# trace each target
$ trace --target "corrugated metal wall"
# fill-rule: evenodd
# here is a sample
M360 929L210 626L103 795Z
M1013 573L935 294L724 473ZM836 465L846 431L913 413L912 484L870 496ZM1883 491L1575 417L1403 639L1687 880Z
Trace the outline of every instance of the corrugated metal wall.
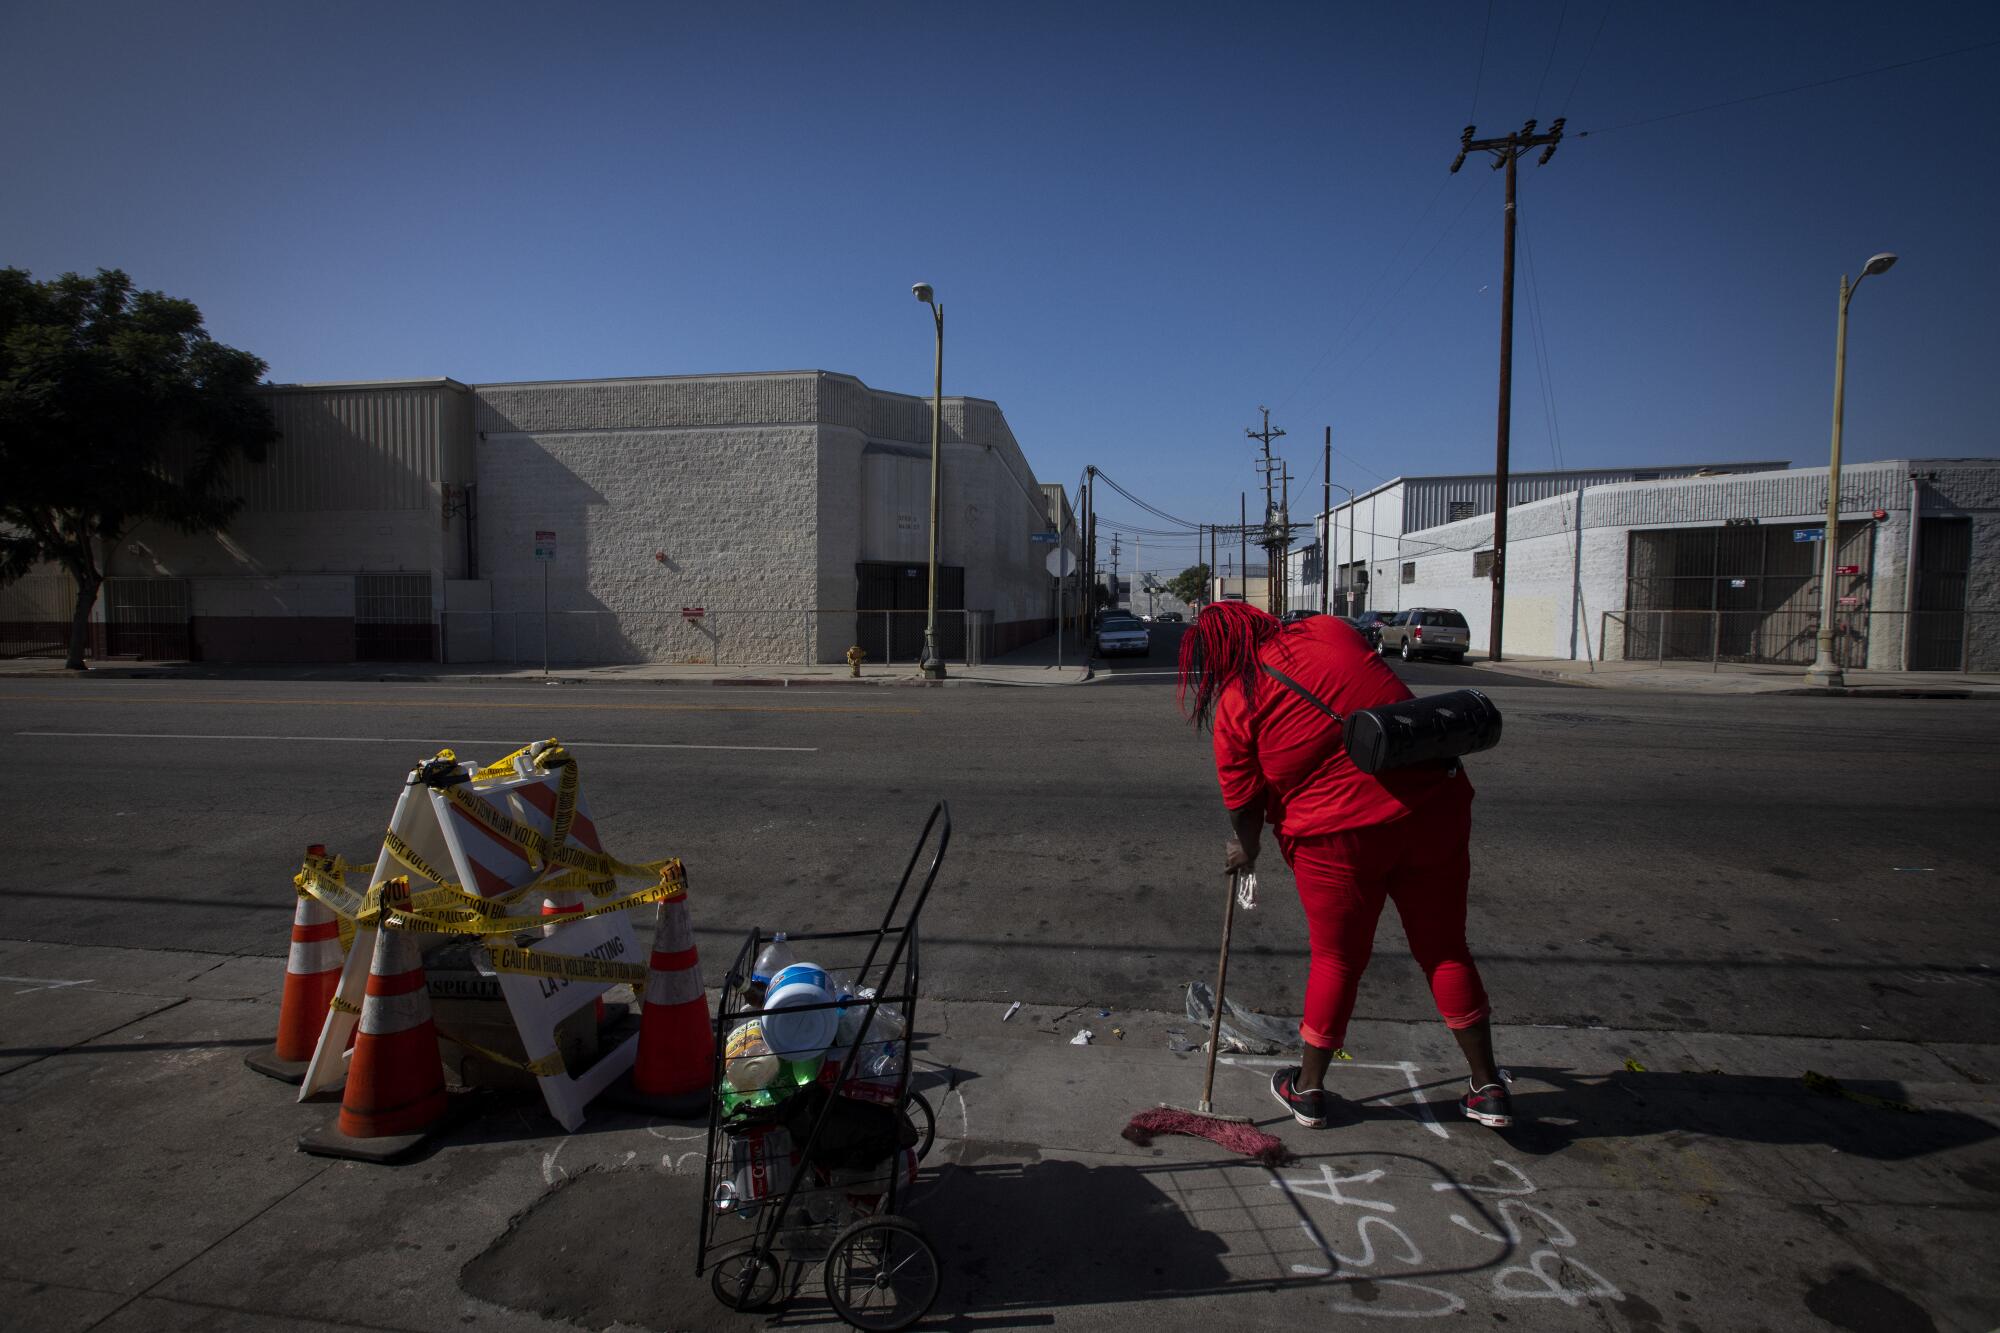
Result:
M264 395L281 435L262 465L238 461L230 479L251 513L418 510L438 505L440 483L470 479L473 471L469 393L458 385L346 386L324 389L276 389Z
M1494 483L1492 477L1464 476L1459 477L1409 478L1405 484L1404 532L1414 532L1494 511ZM1691 465L1683 467L1532 473L1516 475L1509 478L1510 508L1583 488L1645 480L1688 477L1705 467L1712 470L1716 465ZM1732 471L1757 472L1782 470L1787 464L1781 462L1730 464Z

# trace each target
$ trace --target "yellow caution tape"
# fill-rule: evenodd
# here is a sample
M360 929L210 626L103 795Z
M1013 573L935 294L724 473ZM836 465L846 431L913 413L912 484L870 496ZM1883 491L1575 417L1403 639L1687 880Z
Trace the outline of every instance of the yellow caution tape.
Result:
M436 886L463 893L462 887L435 869L392 829L385 833L384 848L396 861Z
M494 971L556 978L568 981L644 983L648 967L639 964L621 963L588 956L549 954L522 948L488 946L486 952Z
M342 999L337 994L329 1001L329 1007L331 1011L358 1016L361 1012L360 1008Z
M568 1069L559 1051L538 1059L525 1061L496 1051L468 1040L443 1028L436 1028L438 1036L487 1061L506 1067L522 1070L540 1078L565 1074Z
M414 901L407 907L395 909L391 928L433 933L449 933L482 936L508 935L551 925L553 918L539 913L507 914L505 902L460 898L448 904L427 893L422 904ZM652 903L673 901L686 896L685 873L676 859L664 863L659 884L562 914L561 922L583 920Z
M1624 1068L1627 1072L1640 1073L1648 1072L1646 1067L1635 1058L1627 1057L1624 1061Z
M582 919L685 896L685 873L678 859L670 858L636 863L566 845L578 811L581 768L554 737L522 748L474 773L474 782L519 777L515 761L526 754L543 773L560 769L552 836L545 836L456 784L439 789L455 807L519 849L543 873L531 883L496 897L479 899L434 866L393 829L384 834L384 853L431 887L412 894L407 877L397 877L359 893L347 882L350 874L373 877L377 863L351 864L340 858L307 857L293 882L299 895L316 899L336 915L342 951L350 951L358 924L435 933L502 935L549 924L543 915L514 914L511 910L530 894L585 893L598 902L563 916L567 920ZM654 878L659 882L643 891L620 893L620 876ZM455 753L445 748L432 763L456 763Z
M466 791L462 784L441 788L444 796L454 807L527 855L532 864L541 865L547 862L545 841L539 833L504 814L489 802Z

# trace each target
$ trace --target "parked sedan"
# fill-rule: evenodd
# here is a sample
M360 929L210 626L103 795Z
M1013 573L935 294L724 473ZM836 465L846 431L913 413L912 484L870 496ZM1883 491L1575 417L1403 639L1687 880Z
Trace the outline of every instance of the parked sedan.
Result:
M1425 656L1442 656L1459 663L1464 662L1469 646L1469 628L1462 614L1454 609L1412 608L1396 615L1382 626L1376 648L1379 655L1395 651L1406 661Z
M1099 623L1095 633L1095 651L1099 656L1130 655L1147 656L1150 652L1150 634L1145 625L1136 618L1129 616L1106 616Z

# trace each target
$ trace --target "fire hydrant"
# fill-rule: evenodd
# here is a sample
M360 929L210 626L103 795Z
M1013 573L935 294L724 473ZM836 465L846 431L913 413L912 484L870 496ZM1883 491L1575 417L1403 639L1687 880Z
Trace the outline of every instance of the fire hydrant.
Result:
M859 678L860 673L860 665L867 655L864 649L856 645L850 647L846 652L845 656L850 668L850 676Z

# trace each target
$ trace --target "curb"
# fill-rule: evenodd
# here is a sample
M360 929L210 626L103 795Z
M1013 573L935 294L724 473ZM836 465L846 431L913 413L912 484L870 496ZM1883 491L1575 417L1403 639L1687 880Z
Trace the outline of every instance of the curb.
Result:
M913 677L864 677L860 679L828 676L686 677L581 676L572 674L530 675L451 675L307 670L294 674L270 674L255 670L242 672L171 667L129 669L112 667L78 672L60 669L0 672L0 680L75 679L97 678L126 680L303 683L337 683L519 687L550 685L632 688L663 687L844 688L1059 688L1088 683L1092 674L1087 666L1082 680L1036 681L954 678L931 680Z

